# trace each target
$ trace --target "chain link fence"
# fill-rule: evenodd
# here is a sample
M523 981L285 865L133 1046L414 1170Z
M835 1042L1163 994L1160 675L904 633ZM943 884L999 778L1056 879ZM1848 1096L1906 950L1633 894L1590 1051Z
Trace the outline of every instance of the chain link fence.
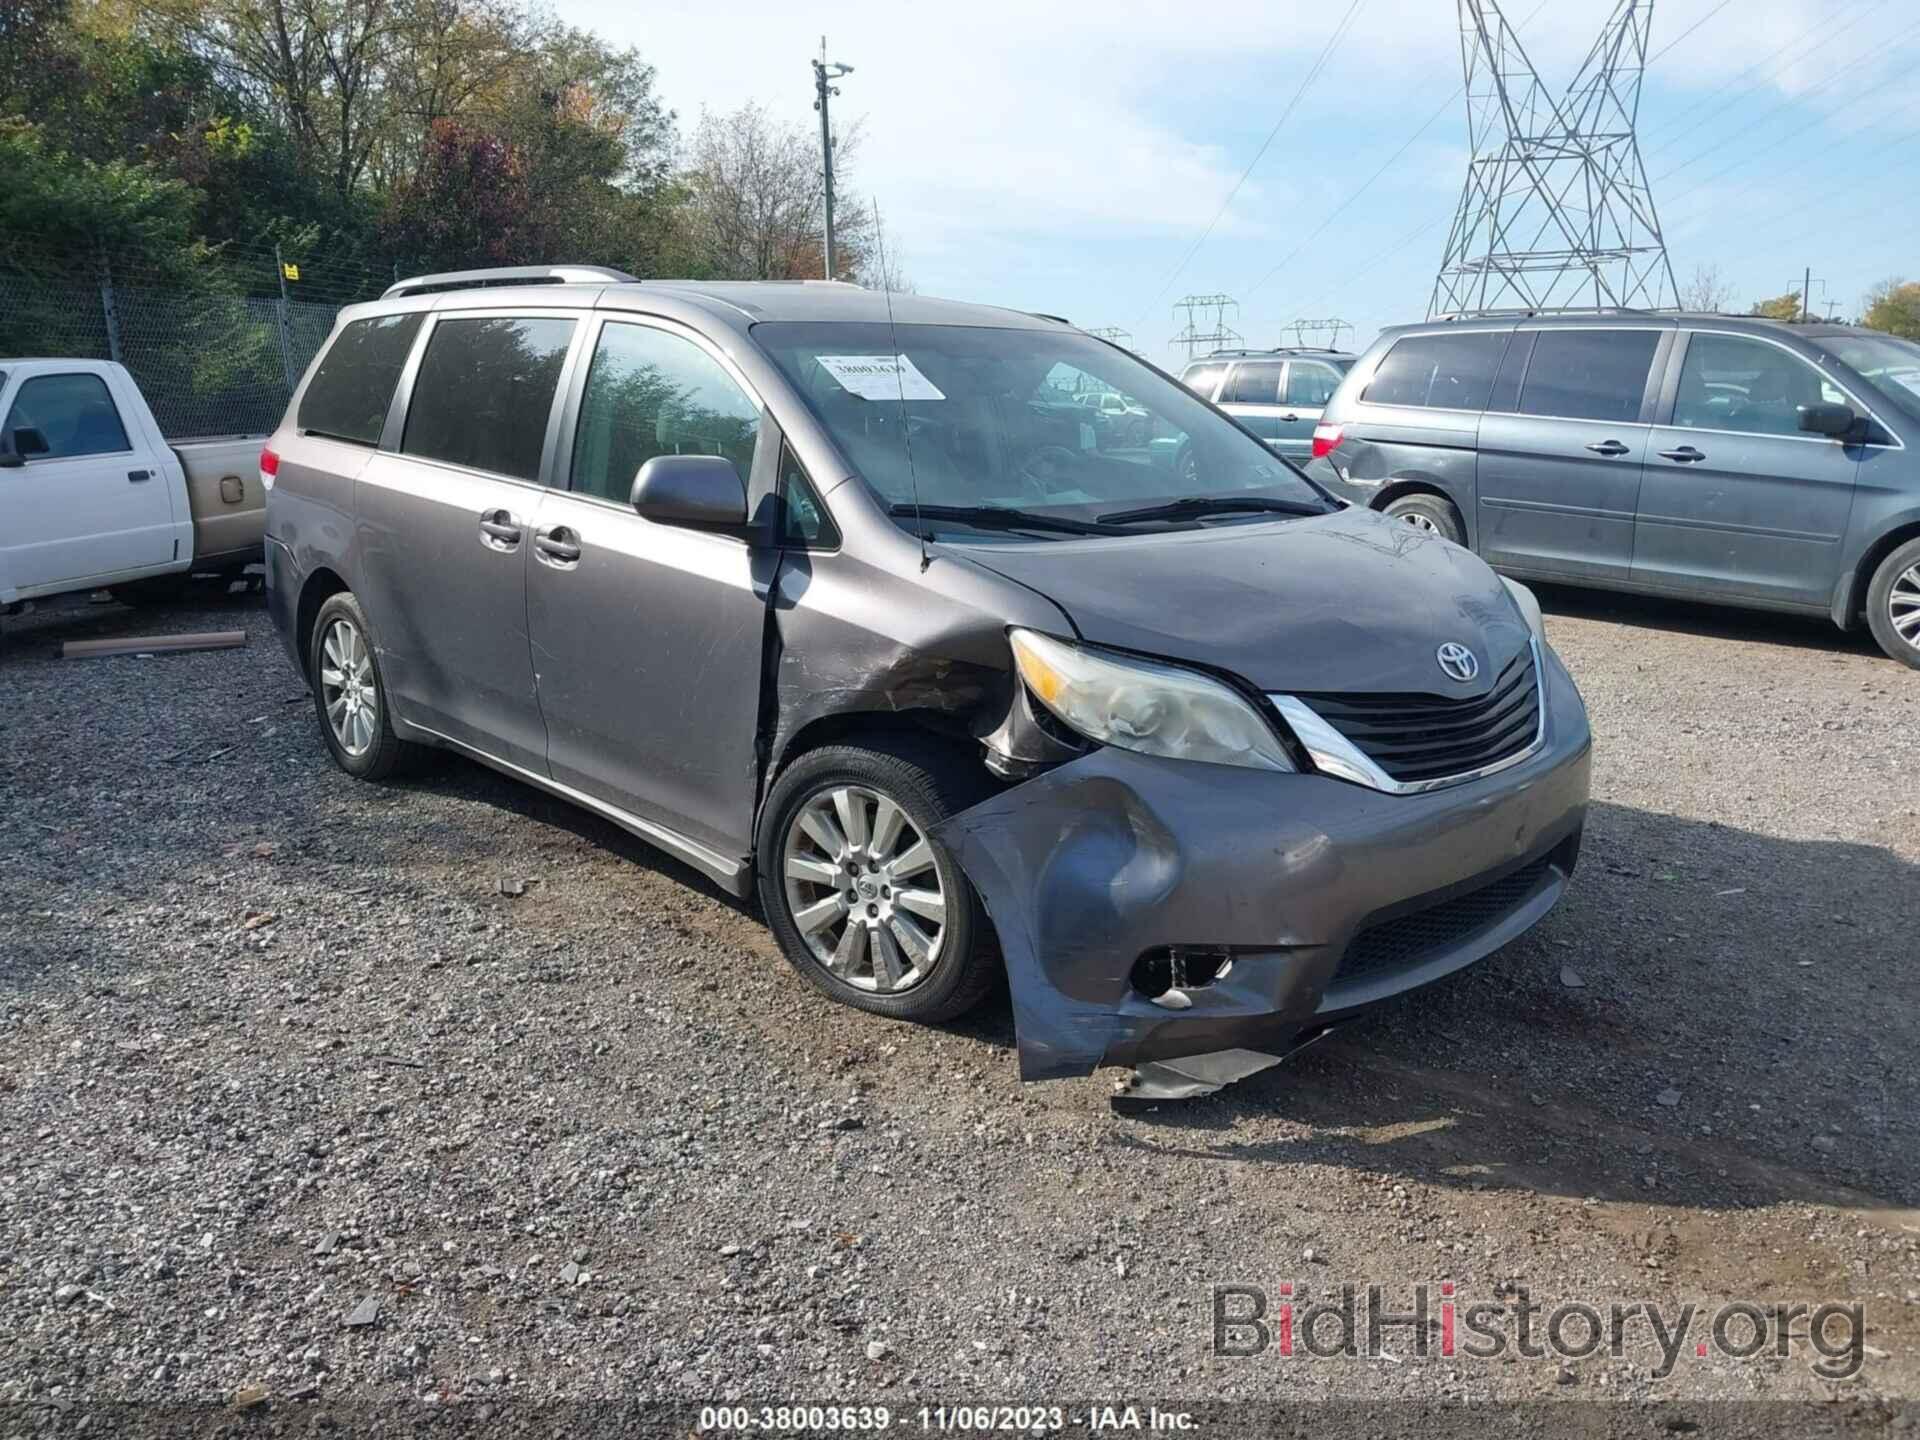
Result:
M116 361L127 366L168 438L261 433L275 429L301 376L326 339L341 305L376 296L393 277L352 266L335 266L316 276L308 265L296 266L303 278L282 281L279 257L272 252L220 256L212 262L166 274L111 263L46 255L10 245L0 257L0 357L92 358Z

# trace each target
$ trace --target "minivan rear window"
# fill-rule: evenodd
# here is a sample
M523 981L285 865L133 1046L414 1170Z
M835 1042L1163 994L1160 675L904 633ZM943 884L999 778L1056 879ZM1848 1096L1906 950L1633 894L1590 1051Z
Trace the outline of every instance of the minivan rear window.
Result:
M572 319L537 317L440 319L428 343L411 393L402 452L521 480L537 479L555 392L575 325Z
M1508 334L1500 330L1408 336L1396 342L1380 362L1360 399L1375 404L1477 411L1485 409Z
M301 400L295 423L300 431L365 445L378 445L395 388L421 324L421 311L353 321L342 328L312 377Z

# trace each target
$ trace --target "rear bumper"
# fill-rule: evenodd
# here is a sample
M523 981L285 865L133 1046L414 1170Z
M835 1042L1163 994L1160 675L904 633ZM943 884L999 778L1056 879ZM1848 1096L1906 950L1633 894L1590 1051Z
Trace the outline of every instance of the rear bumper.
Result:
M1590 732L1579 696L1557 657L1546 649L1546 743L1525 762L1476 782L1418 795L1391 795L1316 775L1282 775L1159 759L1107 747L1019 786L949 820L937 833L954 851L991 913L1006 956L1024 1080L1087 1074L1096 1068L1243 1048L1279 1053L1326 1024L1482 959L1538 922L1557 901L1573 872L1589 795ZM1163 946L1231 950L1234 964L1218 982L1189 990L1191 1009L1170 1011L1134 987L1131 972L1143 952Z

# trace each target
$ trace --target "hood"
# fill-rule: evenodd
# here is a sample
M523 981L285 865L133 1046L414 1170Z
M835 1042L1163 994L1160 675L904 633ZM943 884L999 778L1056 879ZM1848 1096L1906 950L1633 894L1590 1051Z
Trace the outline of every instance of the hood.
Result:
M1460 546L1355 507L1322 517L1275 523L1238 523L1117 539L964 547L968 559L1043 594L1061 607L1085 641L1233 673L1266 692L1428 692L1466 699L1487 691L1505 663L1525 647L1531 635L1500 580L1484 562ZM1448 641L1468 645L1481 664L1475 680L1462 684L1446 677L1435 654Z

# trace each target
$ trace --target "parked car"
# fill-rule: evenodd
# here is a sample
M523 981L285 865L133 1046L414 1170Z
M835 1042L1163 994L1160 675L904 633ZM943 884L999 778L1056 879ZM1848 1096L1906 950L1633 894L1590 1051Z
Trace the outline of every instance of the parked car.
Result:
M130 374L118 363L88 360L0 360L0 583L0 607L77 590L111 587L118 598L137 601L165 596L191 573L237 574L262 558L264 499L258 464L263 436L167 442Z
M1218 351L1185 367L1180 379L1200 397L1212 401L1281 454L1304 463L1310 456L1312 434L1323 407L1357 357L1344 352L1306 347L1288 347L1276 349Z
M1457 548L1338 502L1165 375L1055 319L836 284L635 282L617 272L563 269L423 277L344 312L267 451L269 608L313 694L321 739L343 771L377 781L433 746L457 751L613 821L742 896L753 891L795 969L834 999L895 1017L930 1021L964 1012L1006 971L1027 1079L1245 1046L1278 1054L1358 1008L1477 961L1546 915L1572 875L1588 797L1589 725L1529 595ZM1055 397L1090 389L1130 395L1176 445L1119 453L1086 446Z
M1098 425L1103 426L1119 445L1144 445L1151 436L1151 418L1145 408L1117 392L1108 391L1083 395L1082 400L1094 413Z
M1719 316L1615 313L1443 322L1388 330L1347 374L1314 433L1312 472L1342 496L1475 550L1503 573L1527 578L1829 617L1844 630L1865 620L1888 655L1920 668L1920 344L1853 327Z

